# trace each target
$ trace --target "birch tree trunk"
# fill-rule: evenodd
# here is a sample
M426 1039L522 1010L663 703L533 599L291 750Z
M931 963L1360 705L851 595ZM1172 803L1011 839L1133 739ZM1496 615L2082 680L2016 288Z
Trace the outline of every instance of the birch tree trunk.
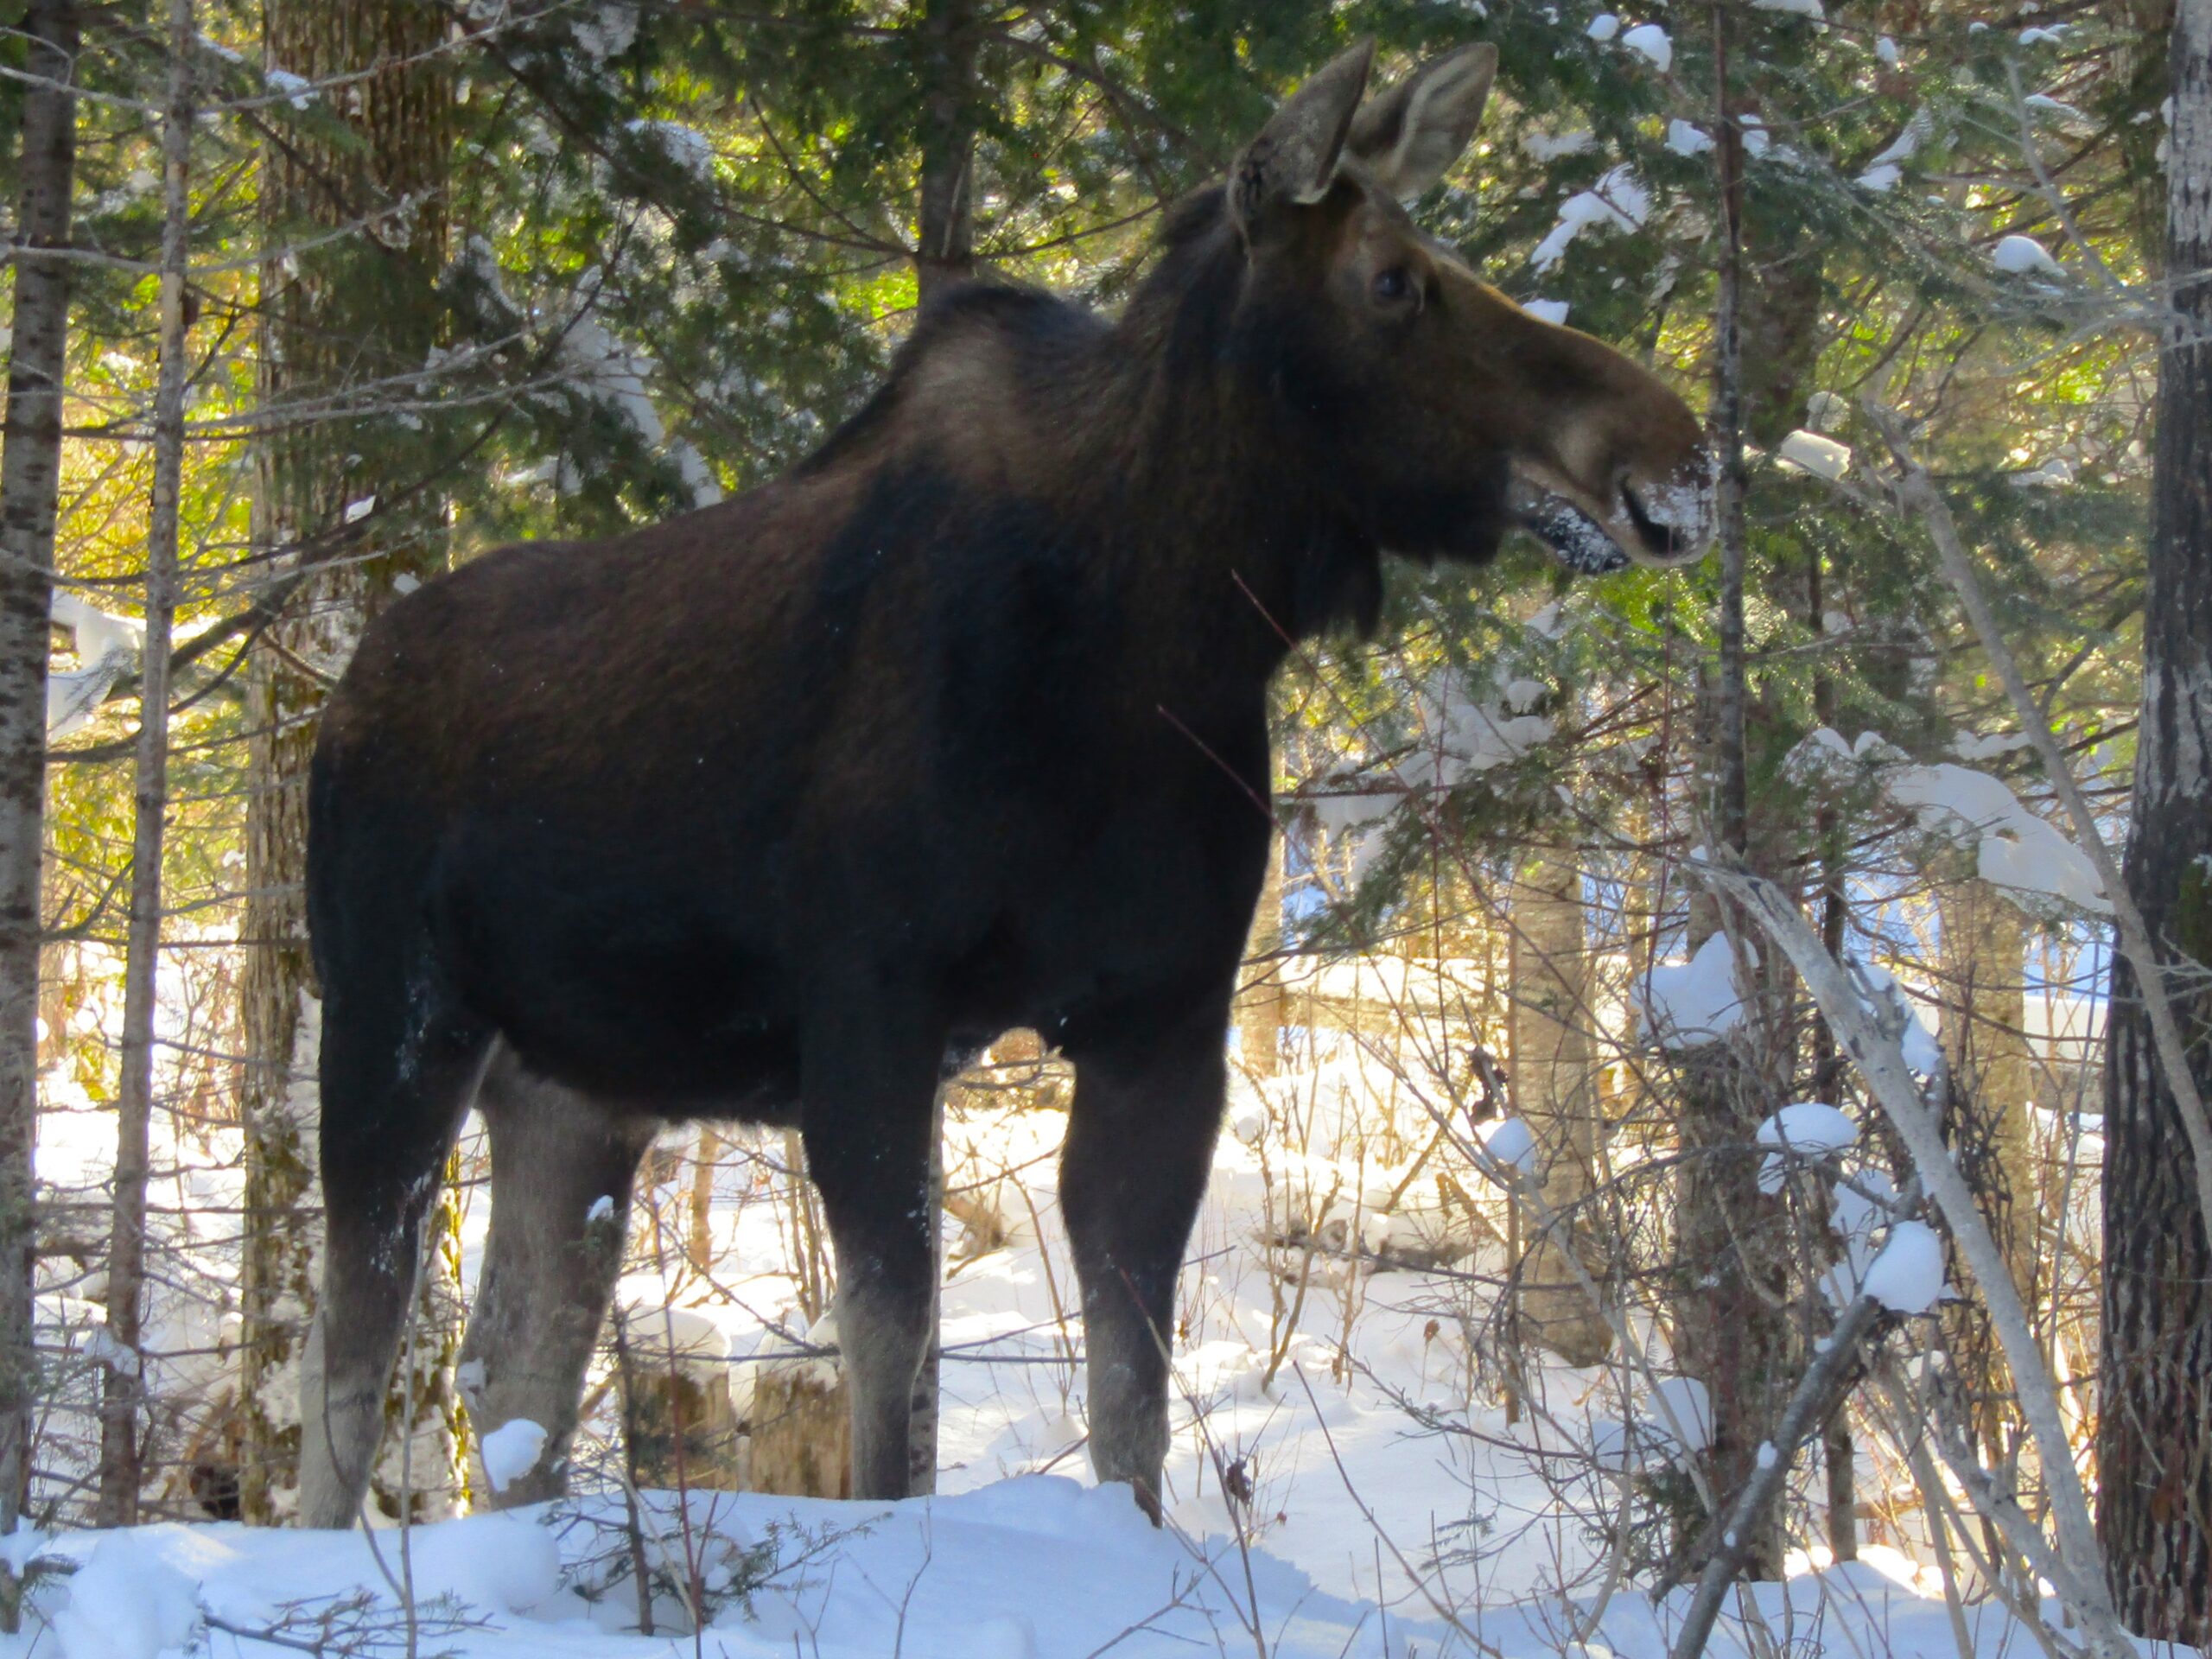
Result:
M22 24L32 87L23 96L14 305L3 433L0 431L0 1520L24 1512L37 1368L33 1336L34 1173L37 1099L36 1025L41 910L46 689L70 286L68 262L41 252L69 245L75 156L74 76L79 25L74 0L31 0Z
M1613 1346L1611 1326L1568 1264L1568 1252L1577 1252L1602 1282L1605 1269L1588 1258L1588 1221L1581 1212L1592 1188L1603 1119L1591 1011L1581 874L1573 858L1560 849L1537 851L1511 889L1510 947L1511 1077L1517 1115L1525 1121L1536 1143L1536 1178L1546 1210L1559 1219L1565 1234L1531 1234L1535 1217L1523 1217L1521 1236L1530 1240L1519 1265L1518 1328L1573 1366L1600 1363Z
M2133 1632L2198 1647L2212 1641L2212 1253L2196 1199L2191 1153L2153 1047L2139 979L2124 957L2115 957L2108 1019L2098 1527L2120 1618ZM2144 614L2144 695L2124 880L2152 939L2171 958L2164 988L2190 1045L2198 1087L2212 1090L2212 1013L2203 976L2212 960L2212 0L2179 0L2169 52L2173 92L2168 169L2166 324L2160 357L2153 518Z
M421 371L438 334L430 289L443 264L452 112L445 11L428 0L270 0L264 14L267 65L323 85L356 138L344 148L314 145L278 123L264 147L262 202L270 254L263 271L262 399L273 429L261 448L255 535L279 579L317 561L253 656L247 691L252 745L246 834L249 892L240 996L246 1053L241 1113L245 1133L247 1238L242 1270L241 1494L246 1519L267 1522L289 1512L297 1480L299 1360L315 1305L320 1221L313 1147L319 1016L303 914L307 772L323 696L397 578L434 568L442 557L441 506L378 458L391 455L391 427L362 396L363 380ZM411 1344L415 1375L396 1385L386 1418L413 1421L429 1440L410 1455L417 1515L432 1513L461 1481L461 1408L451 1378L460 1337L450 1240L459 1217L449 1189L426 1223L422 1314L439 1319ZM389 1434L374 1496L392 1514L398 1449ZM314 402L313 419L287 420L286 410ZM354 233L293 249L290 245L356 226Z
M186 297L190 213L188 172L194 104L191 66L196 46L191 0L169 0L168 84L163 128L163 220L158 304L159 356L153 423L154 464L144 594L140 725L135 757L133 844L118 1105L118 1134L106 1299L111 1357L104 1374L98 1520L109 1527L136 1524L143 1471L139 1434L144 1359L142 1352L149 1144L154 1096L154 1041L162 934L168 728L169 657L177 594L187 358ZM130 1357L130 1365L118 1364L115 1351Z

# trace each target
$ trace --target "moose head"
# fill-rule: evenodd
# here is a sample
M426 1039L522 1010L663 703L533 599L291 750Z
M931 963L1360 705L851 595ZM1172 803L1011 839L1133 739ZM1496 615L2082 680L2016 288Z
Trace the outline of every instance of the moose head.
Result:
M1245 257L1237 336L1265 371L1280 410L1322 453L1350 511L1378 544L1415 556L1486 557L1510 521L1531 528L1571 564L1586 570L1678 564L1701 555L1713 536L1713 466L1697 417L1656 376L1588 335L1537 319L1484 283L1443 244L1419 229L1403 206L1439 181L1471 140L1497 67L1495 47L1471 44L1432 60L1387 92L1363 104L1374 48L1363 43L1333 60L1284 103L1234 164L1225 205Z

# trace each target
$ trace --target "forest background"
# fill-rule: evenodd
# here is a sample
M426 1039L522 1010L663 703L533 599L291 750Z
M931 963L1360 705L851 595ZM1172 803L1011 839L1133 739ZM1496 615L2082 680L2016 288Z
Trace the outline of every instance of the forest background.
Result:
M1694 1382L1695 1424L1621 1488L1614 1553L1656 1579L1779 1575L1799 1544L1847 1558L1871 1513L1853 1478L1878 1441L1924 1498L1897 1536L1962 1552L1973 1596L2056 1594L2087 1633L2212 1637L2212 1126L2203 1116L2212 932L2212 24L2202 0L1281 0L1271 4L850 0L707 6L675 0L28 0L0 33L10 293L0 564L0 1501L43 1526L287 1514L298 1443L293 1371L315 1293L314 993L300 901L305 772L319 705L368 619L423 580L513 538L612 534L772 479L858 404L933 291L978 273L1043 283L1110 308L1131 288L1164 207L1223 168L1284 91L1357 36L1378 40L1384 73L1474 37L1502 54L1484 135L1418 215L1511 297L1646 357L1712 413L1726 509L1719 556L1688 571L1571 579L1529 543L1481 574L1397 569L1379 639L1300 651L1278 686L1280 851L1240 995L1239 1063L1272 1128L1239 1137L1308 1156L1284 1080L1380 1065L1414 1103L1381 1193L1268 1178L1260 1249L1279 1303L1303 1304L1318 1256L1363 1271L1452 1267L1469 1398L1526 1400L1532 1365L1618 1366L1624 1402ZM456 1155L395 1412L424 1461L378 1478L387 1512L429 1518L484 1487L456 1367L473 1147ZM671 1141L652 1169L694 1304L732 1243L715 1228L731 1181L782 1206L797 1343L835 1276L781 1143L709 1129ZM1057 1110L1052 1058L1017 1037L953 1095L950 1113ZM973 1135L947 1177L952 1249L987 1248L993 1228ZM1949 1298L1871 1295L1869 1272L1925 1233ZM1436 1188L1419 1226L1367 1230Z

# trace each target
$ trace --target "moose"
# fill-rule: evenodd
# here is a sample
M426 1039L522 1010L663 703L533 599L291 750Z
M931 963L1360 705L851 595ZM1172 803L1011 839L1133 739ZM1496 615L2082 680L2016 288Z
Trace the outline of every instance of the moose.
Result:
M834 1241L856 1497L910 1492L910 1398L933 1319L932 1103L944 1078L1009 1028L1035 1028L1076 1070L1058 1183L1085 1322L1091 1461L1159 1516L1175 1286L1222 1117L1231 999L1272 835L1268 683L1295 640L1378 625L1383 555L1480 563L1522 525L1582 567L1685 563L1710 542L1713 474L1698 419L1657 378L1592 338L1524 313L1415 226L1407 210L1471 142L1497 63L1488 44L1437 56L1369 101L1371 43L1344 52L1281 105L1228 175L1169 213L1154 267L1116 319L1033 289L985 280L932 299L873 398L789 474L734 499L607 540L524 543L486 555L393 602L368 629L322 716L309 789L308 919L324 1001L320 1072L327 1253L302 1376L302 1521L342 1527L358 1516L416 1279L423 1217L465 1111L481 1110L493 1166L488 1251L462 1358L476 1421L536 1421L550 1440L506 1503L557 1494L643 1150L671 1122L700 1118L797 1127Z

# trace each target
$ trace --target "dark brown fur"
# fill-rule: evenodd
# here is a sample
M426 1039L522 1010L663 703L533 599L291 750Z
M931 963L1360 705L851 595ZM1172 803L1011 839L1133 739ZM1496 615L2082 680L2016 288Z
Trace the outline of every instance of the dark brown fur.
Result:
M1662 385L1589 339L1530 320L1424 238L1368 169L1407 171L1408 130L1449 161L1488 82L1463 53L1433 82L1338 165L1364 64L1332 66L1274 122L1236 208L1215 188L1176 212L1157 269L1116 322L1033 290L974 286L931 308L872 403L791 476L727 504L614 540L510 547L399 601L370 631L326 713L313 779L308 908L326 998L321 1148L332 1238L315 1375L307 1512L327 1522L357 1497L396 1333L427 1183L480 1077L493 1137L518 1175L498 1191L479 1329L566 1331L557 1351L488 1355L480 1414L566 1423L605 1290L578 1208L586 1188L621 1194L654 1121L698 1115L797 1123L836 1239L860 1494L906 1490L905 1398L923 1339L932 1260L924 1193L931 1096L943 1068L1012 1026L1037 1027L1078 1068L1061 1189L1090 1329L1094 1461L1156 1493L1166 1438L1166 1316L1218 1120L1230 999L1269 841L1267 681L1293 639L1376 620L1382 552L1477 560L1491 556L1529 476L1649 558L1681 556L1693 531L1643 510L1703 476L1696 422ZM583 1286L574 1319L542 1312L560 1282Z

